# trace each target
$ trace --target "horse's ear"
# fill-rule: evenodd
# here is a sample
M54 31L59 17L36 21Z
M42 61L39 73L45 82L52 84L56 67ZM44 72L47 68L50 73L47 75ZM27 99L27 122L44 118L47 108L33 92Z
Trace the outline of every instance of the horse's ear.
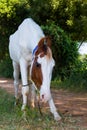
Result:
M36 52L35 51L35 55L37 55L43 51L45 52L47 49L45 49L45 46L47 48L47 45L44 44L44 38L43 38L39 41L38 46L38 48Z
M51 37L49 36L47 36L43 38L39 41L38 46L40 48L44 47L42 46L45 45L49 47L51 47Z
M51 47L51 38L47 36L43 38L39 41L38 46L38 48L35 54L36 55L37 55L43 51L45 55L47 52L47 47Z
M39 41L38 46L38 48L42 48L44 44L44 38L43 38Z
M52 40L51 42L51 37L50 36L46 36L45 39L46 39L46 43L45 44L49 47L51 48Z

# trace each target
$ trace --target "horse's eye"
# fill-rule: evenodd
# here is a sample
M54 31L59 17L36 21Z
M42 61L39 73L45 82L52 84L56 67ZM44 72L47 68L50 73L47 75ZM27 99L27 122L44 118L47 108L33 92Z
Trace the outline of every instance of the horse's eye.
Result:
M36 63L36 67L40 67L41 65L41 63L40 65L37 61Z

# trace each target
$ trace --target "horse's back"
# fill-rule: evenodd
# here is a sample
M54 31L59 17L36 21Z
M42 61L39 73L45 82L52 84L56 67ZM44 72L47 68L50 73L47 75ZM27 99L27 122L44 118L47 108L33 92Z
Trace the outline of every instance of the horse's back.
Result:
M31 18L26 18L28 19L25 19L19 27L18 29L19 31L19 42L20 40L19 44L24 47L25 46L29 45L28 48L30 47L30 48L34 45L38 44L39 40L43 37L44 37L43 31L42 30L38 24L34 22Z
M17 60L15 59L19 60L19 58L23 56L24 57L27 57L27 59L29 59L29 56L28 58L27 56L32 52L32 48L34 48L38 43L41 38L44 37L43 31L42 30L39 25L34 22L31 18L29 18L25 19L19 26L18 29L14 34L10 35L9 42L9 47L10 55L13 60Z

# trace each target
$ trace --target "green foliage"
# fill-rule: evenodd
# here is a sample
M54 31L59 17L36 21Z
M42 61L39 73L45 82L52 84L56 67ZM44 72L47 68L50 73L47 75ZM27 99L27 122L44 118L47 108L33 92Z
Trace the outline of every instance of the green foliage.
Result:
M48 21L46 20L51 20L55 21L58 25L70 35L72 39L81 41L82 40L84 39L85 41L87 38L87 32L86 30L87 26L86 22L87 24L87 1L77 0L47 0L49 1L45 0L28 0L30 5L30 9L29 16L31 16L34 20L40 24L44 24Z
M77 0L58 0L58 6L53 10L54 18L53 16L54 21L56 21L59 25L61 27L70 34L71 37L75 40L80 40L80 41L84 38L85 41L87 38L87 33L86 29L87 25L86 22L87 24L87 1Z
M84 89L87 90L87 56L85 56L82 60L78 60L77 64L75 65L74 69L73 69L69 79L69 86L71 83L71 86L79 88L80 91L81 89L84 90Z
M51 19L53 7L52 8L51 0L29 0L30 6L30 15L34 20L40 24L45 24L48 19Z
M50 21L46 26L42 26L43 29L46 34L46 35L50 35L52 38L52 46L53 56L56 62L55 70L54 75L55 76L60 76L62 80L70 76L71 71L73 66L75 63L78 56L77 47L77 43L71 40L70 37L68 37L64 31L65 30L62 30L59 26L54 23L55 22Z
M84 57L81 56L80 59L78 59L76 63L73 67L69 78L68 78L62 82L57 78L55 78L55 80L51 83L56 87L57 85L57 88L60 88L72 90L78 92L82 92L87 91L87 55Z
M1 0L0 3L0 60L4 58L5 58L5 57L8 52L8 48L9 38L10 34L12 34L15 30L16 32L16 30L18 26L25 17L28 17L28 8L29 8L27 4L27 1L25 0L19 0L21 1L17 0Z
M13 73L12 61L11 60L9 56L6 56L2 61L1 59L0 66L0 76L3 77L12 77Z
M29 7L27 6L28 3L27 3L27 0L2 0L0 1L0 16L1 18L6 17L8 20L9 18L15 18L17 16L17 11L16 10L17 10L18 6L20 9L23 7L23 12L25 7L26 7L26 10ZM21 14L20 12L22 12L22 10L20 10L19 14ZM21 8L20 8L21 7Z

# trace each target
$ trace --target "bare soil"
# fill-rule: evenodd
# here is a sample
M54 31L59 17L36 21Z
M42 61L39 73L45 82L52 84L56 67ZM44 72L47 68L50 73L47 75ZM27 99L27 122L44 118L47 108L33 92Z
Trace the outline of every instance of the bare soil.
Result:
M56 106L59 112L62 116L71 115L73 118L74 119L78 120L77 125L83 127L83 128L87 128L87 93L76 93L63 90L62 89L58 90L52 89L52 95ZM7 91L12 94L14 94L13 80L12 79L0 78L0 88L4 88ZM20 87L20 91L18 92L21 92L21 84Z

